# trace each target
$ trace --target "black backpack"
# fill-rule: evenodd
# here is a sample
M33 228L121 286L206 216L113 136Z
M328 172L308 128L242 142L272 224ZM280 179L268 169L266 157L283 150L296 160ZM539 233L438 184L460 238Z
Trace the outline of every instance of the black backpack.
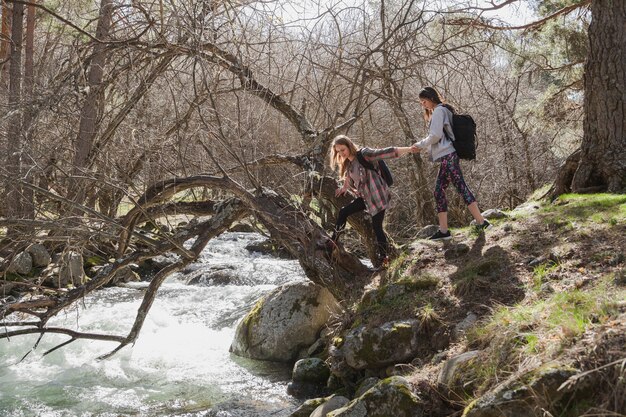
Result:
M476 125L473 119L470 115L453 113L452 120L452 128L455 138L452 142L455 149L460 159L472 160L476 158ZM444 128L444 134L447 136Z
M362 153L360 149L356 154L359 163L367 169L373 170L379 174L387 184L389 186L393 186L393 177L390 170L385 161L380 159L376 161L378 164L378 169L370 162L366 160Z

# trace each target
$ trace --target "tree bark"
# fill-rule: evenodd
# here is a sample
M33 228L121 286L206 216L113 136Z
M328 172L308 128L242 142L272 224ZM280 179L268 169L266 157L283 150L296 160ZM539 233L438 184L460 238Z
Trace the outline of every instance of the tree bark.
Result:
M20 187L18 181L21 175L21 163L20 165L22 146L21 130L22 112L21 95L22 73L21 61L22 57L22 45L24 8L23 4L13 4L11 39L11 50L9 58L9 88L8 105L9 113L7 146L6 153L6 166L7 172L5 192L6 218L17 218L21 212L21 200ZM6 235L14 235L13 231L9 231Z
M2 16L0 40L0 87L3 91L7 88L8 68L7 63L10 55L11 23L12 6L3 2L2 5Z
M30 4L27 8L25 45L24 74L24 101L26 104L24 107L24 114L22 124L22 131L24 138L23 152L24 156L22 163L26 182L33 183L33 175L34 159L32 151L33 147L35 110L33 105L34 99L34 43L35 21L35 7ZM26 187L22 187L21 193L23 197L22 212L23 217L29 219L35 219L34 194L32 188Z
M618 193L626 192L626 116L626 65L626 9L626 2L619 0L594 0L591 4L592 20L589 30L589 54L585 67L584 83L585 93L584 105L585 111L580 161L572 180L572 191L579 192L592 189Z
M82 171L87 165L89 156L92 150L98 124L98 119L101 115L104 107L104 89L102 83L106 58L106 45L97 41L94 46L87 81L87 93L80 116L79 129L76 141L75 153L73 161L73 175L80 175ZM96 33L96 37L100 42L108 37L111 25L113 5L112 0L101 0L100 13ZM85 195L80 183L75 184L69 194L74 201L81 203Z

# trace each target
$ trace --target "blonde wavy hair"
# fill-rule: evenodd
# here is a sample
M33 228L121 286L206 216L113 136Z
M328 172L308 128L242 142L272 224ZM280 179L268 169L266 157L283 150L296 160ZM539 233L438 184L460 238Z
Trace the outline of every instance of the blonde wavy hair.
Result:
M330 166L332 170L336 170L338 168L339 177L344 178L346 174L348 160L343 158L337 153L336 149L336 145L341 145L346 146L349 150L351 155L356 155L358 149L352 140L348 136L344 135L339 135L334 138L331 146L330 155Z

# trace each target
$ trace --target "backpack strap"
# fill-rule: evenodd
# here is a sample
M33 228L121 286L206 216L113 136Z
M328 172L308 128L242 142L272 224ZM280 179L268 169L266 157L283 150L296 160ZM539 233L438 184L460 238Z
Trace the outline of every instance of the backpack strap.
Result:
M453 119L454 117L454 113L447 105L443 104L442 103L442 107L446 109L448 112L448 117L451 128L454 129ZM451 139L448 135L445 128L445 122L442 129L446 139L452 143L456 140Z
M358 150L356 154L359 163L367 169L376 171L377 172L374 165L369 161L367 161L363 155L361 150Z
M369 161L367 161L359 149L356 154L358 160L361 165L366 168L374 172L389 186L393 185L393 177L390 170L386 164L383 160L377 160L376 166Z

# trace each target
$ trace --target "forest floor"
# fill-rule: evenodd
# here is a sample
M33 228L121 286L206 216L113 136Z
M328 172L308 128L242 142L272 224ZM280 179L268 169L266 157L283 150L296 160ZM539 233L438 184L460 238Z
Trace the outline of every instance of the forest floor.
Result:
M593 339L594 332L605 331L609 327L626 330L626 195L572 195L562 196L553 202L530 201L492 222L494 227L480 234L469 228L452 229L453 240L443 243L420 239L408 244L386 272L375 276L368 288L380 290L396 283L411 283L413 287L423 289L373 305L360 302L354 306L353 322L375 325L388 321L418 317L425 331L432 329L430 353L414 363L413 381L436 380L444 360L464 351L479 350L483 353L480 369L474 370L470 387L459 399L461 408L509 376L541 363L580 356L583 344ZM611 358L626 358L625 337L619 339L625 344L611 348ZM607 362L610 358L596 360L596 366ZM468 323L468 329L459 327L459 323ZM583 348L593 350L593 345Z

